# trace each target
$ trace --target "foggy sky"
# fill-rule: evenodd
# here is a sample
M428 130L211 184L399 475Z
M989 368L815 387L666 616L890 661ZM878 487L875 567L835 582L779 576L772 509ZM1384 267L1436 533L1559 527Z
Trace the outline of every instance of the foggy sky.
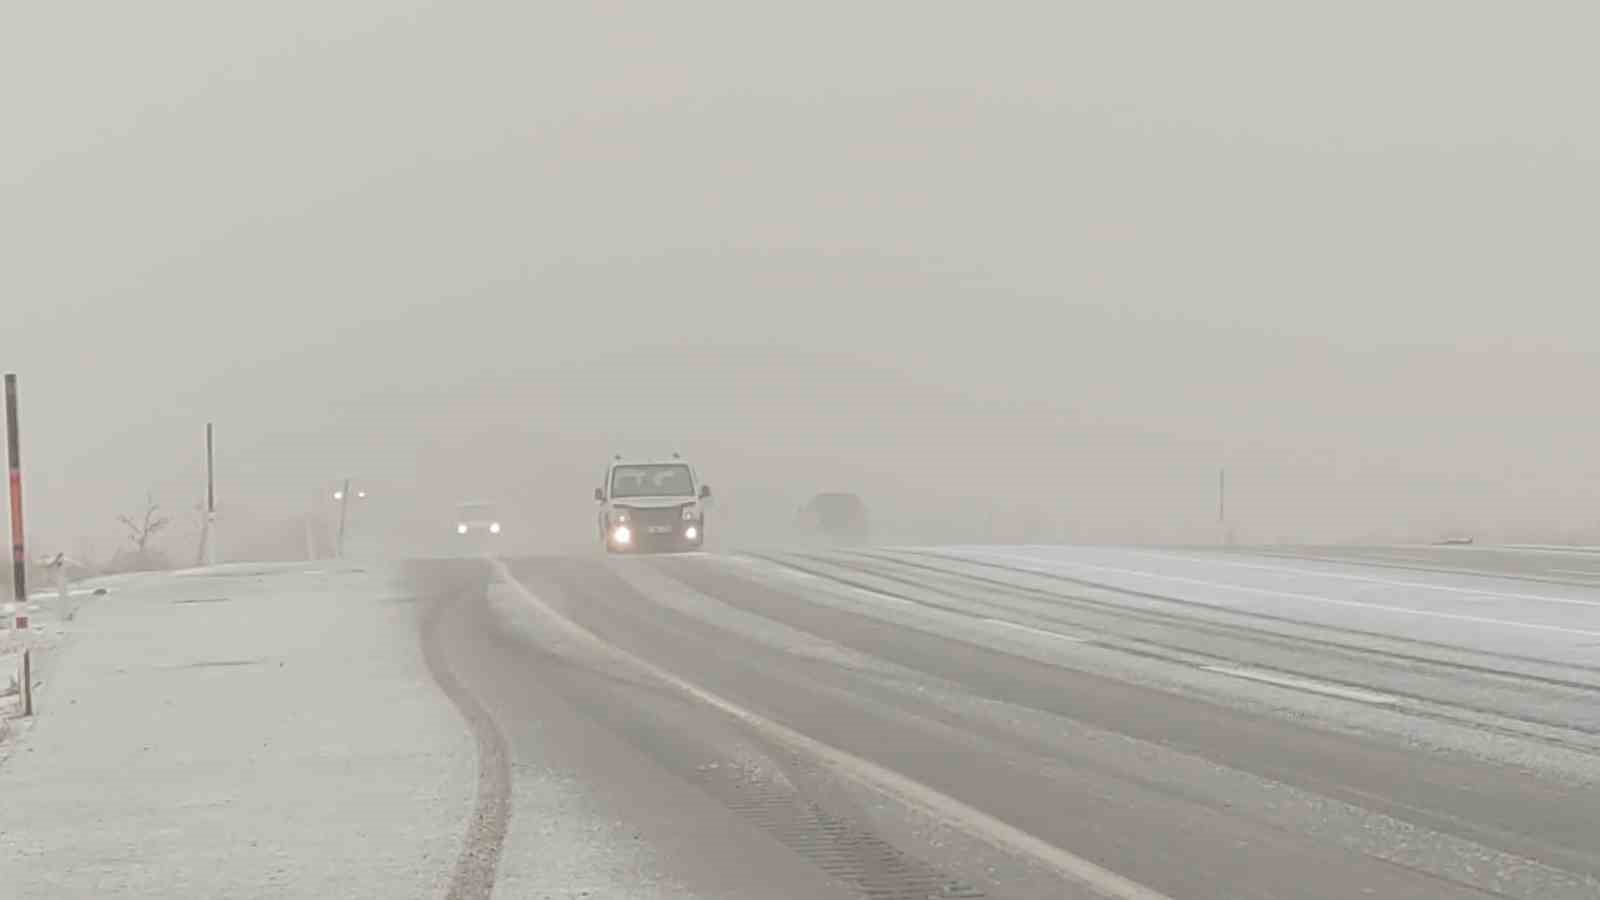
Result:
M118 538L113 519L150 490L175 510L199 500L203 422L221 429L224 509L251 522L297 515L346 474L382 485L387 505L368 516L424 520L465 496L501 497L555 545L588 539L590 491L608 454L682 451L696 460L732 519L785 512L817 490L855 490L914 539L918 523L999 516L1011 540L1027 507L1042 507L1055 540L1215 540L1215 471L1230 469L1232 524L1248 540L1431 536L1454 527L1526 536L1600 527L1595 421L1585 402L1600 368L1593 344L1600 313L1600 132L1589 95L1600 71L1588 44L1600 17L1582 3L837 4L780 9L748 4L220 3L65 1L8 8L0 39L0 368L22 376L29 518L38 551L90 538L106 554Z

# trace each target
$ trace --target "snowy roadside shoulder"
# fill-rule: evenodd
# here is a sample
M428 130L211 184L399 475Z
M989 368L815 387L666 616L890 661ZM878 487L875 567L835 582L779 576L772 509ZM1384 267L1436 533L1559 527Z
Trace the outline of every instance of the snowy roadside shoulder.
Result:
M9 897L328 896L432 897L447 885L472 808L476 776L475 747L456 712L432 685L416 638L414 601L383 572L350 566L295 564L227 567L121 579L107 595L88 598L74 620L55 622L25 638L44 664L35 698L35 716L0 744L0 877ZM20 637L0 634L0 652L19 649Z
M30 600L25 607L9 600L0 604L0 766L16 748L36 719L25 716L22 683L24 652L28 651L30 673L36 703L45 689L48 675L66 652L76 627L75 622L78 613L87 606L98 602L123 586L161 577L146 572L95 577L70 584L64 595L54 588L30 592ZM19 612L29 620L27 629L15 628Z
M21 676L20 655L12 651L8 644L7 636L0 634L0 765L4 762L10 747L9 741L16 726L12 723L21 716L21 702L20 682Z
M32 719L24 717L23 672L24 650L30 651L30 676L36 691L44 685L42 662L59 649L64 639L64 631L53 623L46 625L35 621L26 632L10 627L0 630L0 766L4 764L32 723ZM2 609L0 615L4 616L9 626L14 620L14 609Z
M21 680L21 653L16 651L12 645L19 642L9 641L9 634L0 633L0 764L4 763L13 745L13 734L21 727L22 709Z

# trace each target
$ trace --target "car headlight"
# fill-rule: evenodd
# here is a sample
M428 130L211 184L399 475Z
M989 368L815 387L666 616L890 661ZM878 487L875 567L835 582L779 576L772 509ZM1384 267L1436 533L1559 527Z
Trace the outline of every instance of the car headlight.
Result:
M697 540L699 536L698 529L693 526L689 526L684 533L685 538L691 541Z
M501 531L501 525L497 522L492 522L489 526L489 532L492 534L499 534Z
M626 525L616 527L613 533L613 538L616 543L621 545L625 545L631 543L631 531Z
M622 510L616 510L612 519L619 524L625 524L630 520L627 512Z
M458 534L463 535L467 534L469 529L468 525L464 523L458 523L456 530Z
M686 521L692 521L699 518L699 510L693 506L684 506L682 509L682 519Z

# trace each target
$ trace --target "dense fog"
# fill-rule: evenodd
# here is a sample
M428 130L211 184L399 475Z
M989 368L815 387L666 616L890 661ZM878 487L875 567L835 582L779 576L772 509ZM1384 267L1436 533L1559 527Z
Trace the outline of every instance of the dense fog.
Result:
M608 456L685 454L716 491L716 542L784 542L797 508L820 490L860 493L882 541L1304 542L1439 539L1600 540L1597 425L1583 402L1600 371L1593 343L1600 316L1600 134L1587 111L1600 68L1587 46L1597 16L1582 3L1533 16L1520 6L1356 3L1318 10L1241 2L1147 8L808 4L781 13L739 4L191 4L50 3L13 11L0 38L0 298L0 368L20 374L29 548L106 559L128 542L118 521L152 495L174 521L160 543L178 564L195 555L206 421L217 423L221 546L231 557L291 555L334 516L330 493L346 476L370 488L348 525L370 548L392 553L446 550L456 501L491 498L507 509L509 545L556 552L593 546L593 490ZM1228 470L1226 524L1218 520L1218 473Z

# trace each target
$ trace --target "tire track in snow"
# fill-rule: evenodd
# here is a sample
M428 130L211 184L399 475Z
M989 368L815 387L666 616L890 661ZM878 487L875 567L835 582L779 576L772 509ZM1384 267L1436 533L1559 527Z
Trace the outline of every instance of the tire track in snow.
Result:
M512 807L509 753L504 736L485 707L464 688L451 668L441 645L440 627L448 595L436 594L429 597L421 626L423 655L428 669L435 682L465 720L477 744L478 770L476 802L446 894L446 900L488 900L493 892L498 864L508 830Z

